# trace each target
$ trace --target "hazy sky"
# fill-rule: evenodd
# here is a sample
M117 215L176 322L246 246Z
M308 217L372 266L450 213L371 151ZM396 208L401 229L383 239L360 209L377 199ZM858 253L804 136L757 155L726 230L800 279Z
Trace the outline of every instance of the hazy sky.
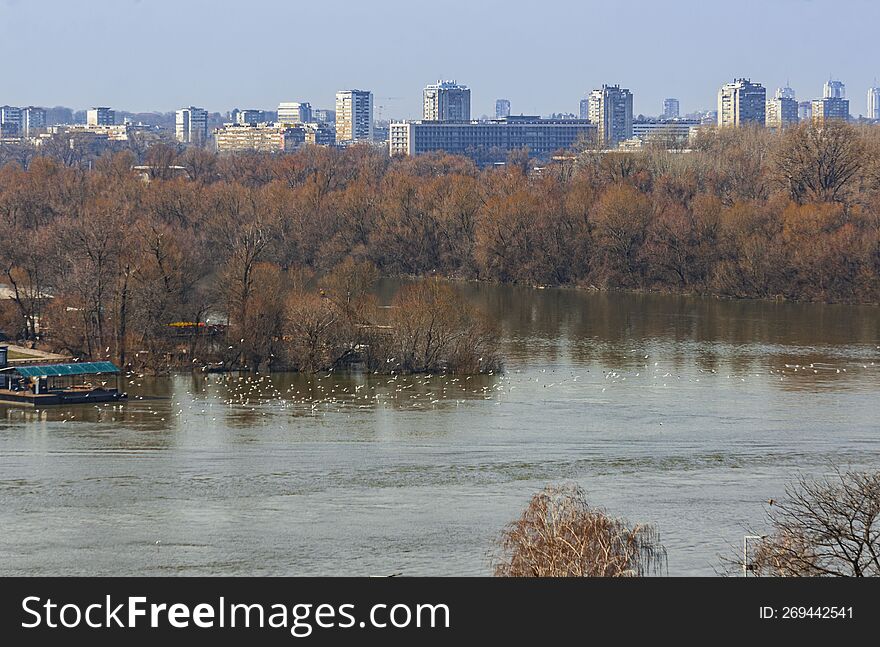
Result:
M748 76L772 90L789 80L801 99L815 98L830 74L845 81L853 115L864 113L866 90L880 74L880 0L668 0L662 1L520 0L359 0L0 0L0 104L86 107L100 104L131 111L172 110L189 104L223 112L234 107L274 108L281 101L310 101L314 107L333 107L335 90L354 87L372 90L386 117L419 117L422 87L439 78L454 78L472 88L472 114L494 113L494 99L509 97L514 113L575 112L584 92L603 83L620 83L634 92L636 113L657 114L666 95L680 98L683 112L714 108L718 86L736 76Z

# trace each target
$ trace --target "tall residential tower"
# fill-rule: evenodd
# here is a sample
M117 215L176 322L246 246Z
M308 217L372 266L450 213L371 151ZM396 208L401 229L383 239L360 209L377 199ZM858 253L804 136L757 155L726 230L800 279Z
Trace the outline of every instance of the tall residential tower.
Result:
M191 106L176 111L175 132L177 140L182 143L200 146L204 146L208 139L208 111L202 108Z
M373 141L373 93L366 90L346 90L337 92L336 97L336 142L342 144L363 141Z
M423 117L424 121L470 121L471 94L470 89L453 81L439 81L435 84L428 85L424 90L423 96L424 100Z
M760 83L753 83L748 79L736 79L732 82L725 84L718 92L718 125L723 127L728 126L742 126L748 124L764 125L766 118L766 90Z
M633 95L628 89L622 88L618 85L603 85L601 89L594 90L589 94L588 108L590 121L597 126L598 141L605 147L614 148L621 142L633 137Z

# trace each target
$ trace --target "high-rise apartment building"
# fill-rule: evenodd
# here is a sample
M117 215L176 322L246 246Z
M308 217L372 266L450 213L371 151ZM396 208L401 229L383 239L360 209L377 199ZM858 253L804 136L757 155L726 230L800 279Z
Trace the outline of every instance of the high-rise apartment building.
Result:
M846 97L845 84L838 80L833 80L829 79L823 86L823 98L828 99L845 99Z
M777 98L796 99L796 94L794 89L792 89L788 84L783 88L777 88L775 96Z
M880 87L873 87L868 90L867 101L867 115L866 113L867 119L880 120Z
M28 137L34 136L47 127L47 116L45 108L29 106L21 110L21 128L23 136Z
M677 119L680 115L680 104L678 99L674 98L666 98L663 102L663 112L660 118L667 119Z
M93 107L87 111L87 126L110 126L115 125L115 111L107 107Z
M6 105L0 107L0 136L13 138L22 136L22 110L18 107Z
M594 90L590 93L588 106L589 120L597 126L598 141L604 146L612 148L633 136L633 94L627 89L622 88L618 85L603 85L601 89Z
M804 122L811 121L812 117L812 101L802 101L798 103L798 116L799 120Z
M202 146L208 141L208 111L202 108L191 106L176 111L176 119L175 130L176 138L180 143Z
M579 105L579 119L589 120L589 106L590 102L589 97L585 97L580 100Z
M504 118L510 116L511 110L511 102L507 99L496 99L495 115L496 119Z
M742 126L748 124L764 125L766 120L766 90L760 83L753 83L748 79L736 79L732 82L725 84L718 92L718 125L723 127L730 126Z
M812 101L812 119L814 123L820 123L831 120L840 120L845 121L849 120L849 100L839 97L828 97Z
M783 129L797 123L799 119L798 110L798 104L794 96L794 92L790 87L778 88L774 98L767 100L765 108L765 123L768 128Z
M450 81L442 81L426 86L423 93L423 120L428 121L470 121L471 105L471 93L469 88L458 84L455 80Z
M314 121L312 108L309 102L285 102L278 105L278 122L285 124L299 124L310 123Z
M336 141L341 144L362 141L372 141L374 125L373 120L373 93L365 90L347 90L336 92Z

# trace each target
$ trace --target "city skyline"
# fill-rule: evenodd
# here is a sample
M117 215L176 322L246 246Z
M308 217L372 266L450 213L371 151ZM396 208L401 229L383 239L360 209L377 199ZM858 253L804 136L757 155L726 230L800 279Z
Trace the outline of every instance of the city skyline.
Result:
M473 89L472 116L493 115L497 97L511 99L511 114L577 113L579 99L604 83L618 83L634 92L634 114L659 115L664 98L677 97L683 114L712 109L719 84L736 77L752 78L770 89L790 84L802 100L822 97L823 84L831 77L845 81L850 98L865 97L879 71L871 57L860 56L854 44L873 40L871 27L880 16L880 8L868 1L776 0L760 3L744 0L744 5L761 10L728 15L722 8L688 0L677 3L674 11L638 0L623 7L597 2L559 2L524 25L508 3L491 2L478 5L450 0L443 12L427 12L401 0L382 0L352 6L350 24L335 24L333 48L318 30L303 30L296 45L321 65L289 66L285 55L288 39L245 39L235 47L211 34L234 13L243 30L270 15L278 25L297 17L295 8L267 0L261 12L237 12L229 1L176 3L165 0L139 0L122 3L97 0L73 5L53 0L43 2L37 23L32 8L17 0L0 2L0 46L7 60L17 52L27 52L29 65L9 66L0 95L0 104L21 105L113 106L118 110L171 112L194 103L216 113L251 106L270 110L282 102L307 101L316 107L332 108L337 90L353 87L371 88L385 118L418 119L422 112L421 88L437 78L456 78ZM604 58L601 65L585 65L580 52L584 24L608 24L627 24L627 39L590 30L591 47L615 48L616 56ZM389 13L406 9L422 14L426 27L383 38ZM423 49L423 37L455 30L464 47L442 52ZM716 29L743 31L744 47L718 50ZM181 52L195 49L205 64L194 87L192 65L180 65ZM829 33L841 35L849 47L813 48L808 43L826 39ZM532 30L549 34L537 43L553 50L552 58L532 46ZM760 41L772 42L779 52L790 52L790 56L768 56ZM155 39L181 42L181 48L151 48ZM864 99L852 103L853 115L865 114ZM33 24L43 36L35 42L32 32L16 25ZM92 61L100 61L101 74L87 74ZM200 25L200 29L180 31L179 24ZM852 11L858 11L862 19L852 21Z

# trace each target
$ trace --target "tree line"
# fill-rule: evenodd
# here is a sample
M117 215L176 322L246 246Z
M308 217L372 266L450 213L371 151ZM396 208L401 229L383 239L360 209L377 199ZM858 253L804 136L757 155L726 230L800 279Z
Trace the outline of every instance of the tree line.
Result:
M220 156L204 150L157 145L136 156L130 151L104 155L85 166L48 150L21 163L11 162L0 168L0 282L9 286L13 298L0 309L0 328L9 336L33 340L42 334L46 344L81 357L110 357L126 363L175 353L202 361L208 352L221 365L278 363L322 370L351 354L333 341L346 340L363 350L391 342L379 332L405 325L375 307L363 278L380 275L438 276L535 285L570 285L607 289L655 290L734 297L877 303L880 299L880 143L876 130L831 122L823 126L803 125L778 134L761 129L701 130L689 151L648 148L639 152L570 151L542 167L515 153L504 167L482 170L468 159L444 155L390 159L383 150L361 145L343 151L309 146L293 154ZM407 360L416 371L435 361L445 366L457 352L453 339L440 352L416 351L433 321L419 322ZM467 328L491 346L490 326L476 313L460 308L467 320L446 324ZM447 305L452 296L433 283L416 300L411 293L399 297L411 309L418 300ZM215 329L169 341L169 324L196 333L206 320L223 323L221 339ZM381 354L400 360L404 349Z

